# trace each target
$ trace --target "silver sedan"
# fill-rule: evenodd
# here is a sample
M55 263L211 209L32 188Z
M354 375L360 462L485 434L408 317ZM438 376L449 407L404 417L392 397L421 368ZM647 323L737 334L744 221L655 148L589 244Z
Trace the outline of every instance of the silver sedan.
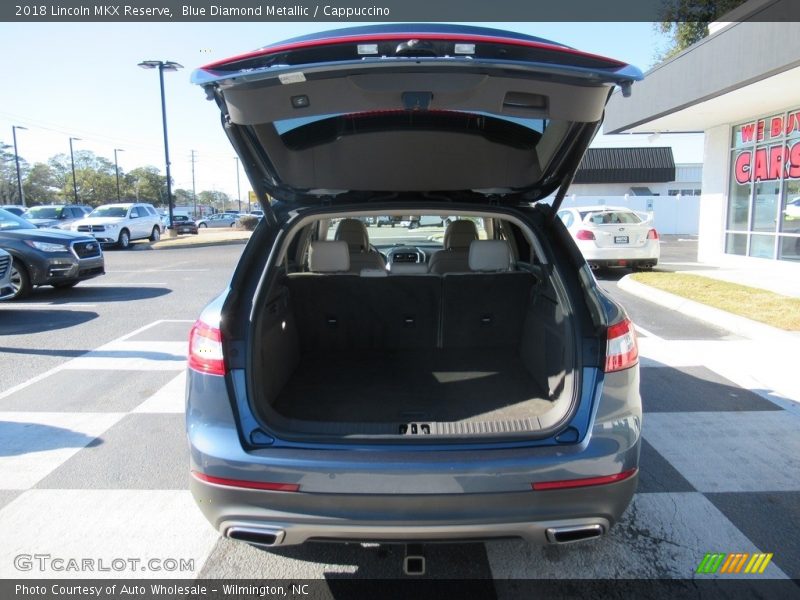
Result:
M234 227L238 221L238 216L226 213L221 213L212 215L197 222L198 227L201 228L230 227Z

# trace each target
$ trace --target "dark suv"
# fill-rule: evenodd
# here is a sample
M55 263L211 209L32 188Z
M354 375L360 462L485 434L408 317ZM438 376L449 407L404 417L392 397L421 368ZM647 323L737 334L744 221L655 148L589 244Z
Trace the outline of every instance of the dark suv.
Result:
M191 331L186 419L191 452L192 492L205 516L226 536L262 546L297 544L312 539L404 542L518 536L539 543L569 543L604 535L624 511L636 489L641 427L638 356L634 328L623 310L604 294L556 213L583 154L600 125L606 101L616 85L627 91L642 74L628 65L529 36L482 28L440 25L393 25L356 28L290 40L200 68L192 78L221 109L226 131L259 198L273 198L245 250L228 289L206 308ZM437 219L439 229L378 229L377 225L396 218Z
M20 299L29 294L35 286L50 285L56 288L71 288L81 281L104 274L104 257L99 243L92 236L53 229L40 229L25 219L0 208L0 247L11 255L10 281L13 292L11 298Z

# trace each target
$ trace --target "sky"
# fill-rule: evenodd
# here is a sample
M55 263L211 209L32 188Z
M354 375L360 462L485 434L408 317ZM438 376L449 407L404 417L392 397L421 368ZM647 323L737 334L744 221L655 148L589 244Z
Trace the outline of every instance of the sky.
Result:
M256 23L0 23L0 56L4 57L5 88L0 103L0 142L12 144L12 124L28 128L17 132L18 151L29 163L42 162L59 153L69 154L69 137L81 138L73 143L74 150L90 150L114 162L114 148L118 148L119 167L124 171L149 164L165 170L159 87L157 70L143 70L136 65L143 60L172 60L184 65L184 70L164 73L171 166L174 188L192 189L191 150L196 150L195 176L196 190L220 190L237 197L237 168L235 155L221 128L217 106L206 100L202 89L188 82L192 70L204 64L302 34L350 25L346 23ZM488 23L484 25L543 37L590 52L623 60L647 71L665 39L656 33L651 23ZM241 198L245 200L250 187L242 171L240 175Z

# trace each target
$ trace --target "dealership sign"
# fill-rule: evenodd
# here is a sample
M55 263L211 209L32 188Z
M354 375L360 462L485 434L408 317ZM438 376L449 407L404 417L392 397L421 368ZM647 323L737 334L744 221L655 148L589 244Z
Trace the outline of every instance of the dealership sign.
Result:
M800 131L800 110L783 115L778 115L741 125L736 133L738 146L780 139L779 143L738 151L734 158L734 172L737 183L744 184L752 182L773 181L783 178L790 179L800 179L800 139L784 142L785 137L796 137Z

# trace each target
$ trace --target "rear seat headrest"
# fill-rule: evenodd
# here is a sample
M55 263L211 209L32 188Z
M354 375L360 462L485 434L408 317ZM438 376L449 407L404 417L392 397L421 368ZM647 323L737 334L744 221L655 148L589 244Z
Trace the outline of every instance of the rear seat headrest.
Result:
M468 249L472 241L478 240L479 238L476 226L473 221L466 219L460 219L452 222L448 225L444 235L443 246L445 250L456 249Z
M312 241L309 247L308 258L310 271L320 273L326 273L347 272L350 268L350 261L348 247L347 243L343 241Z
M338 226L335 233L335 240L345 241L349 248L350 252L367 252L369 249L369 238L366 226L363 222L357 219L347 218L341 221Z
M486 272L507 271L511 270L512 260L512 254L509 244L504 240L476 240L471 243L469 252L468 263L471 271Z

